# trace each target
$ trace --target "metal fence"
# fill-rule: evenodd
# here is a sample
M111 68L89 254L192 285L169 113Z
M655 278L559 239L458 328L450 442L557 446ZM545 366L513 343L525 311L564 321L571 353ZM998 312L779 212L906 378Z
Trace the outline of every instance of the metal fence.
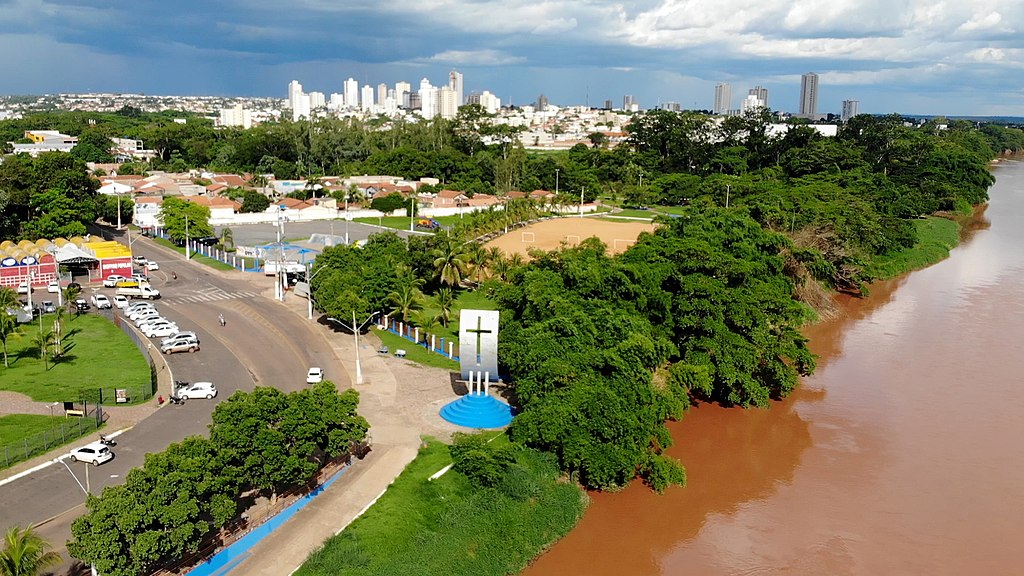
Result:
M97 430L99 426L98 418L88 417L80 417L72 419L65 419L53 418L53 428L18 440L0 447L0 467L9 467L16 463L30 459L36 455L45 453L55 448L73 441Z
M157 388L157 368L150 354L152 343L134 330L124 318L114 313L113 309L97 310L102 315L108 318L111 322L125 333L134 344L146 360L150 369L150 381L133 386L104 387L88 391L91 401L97 404L107 404L136 403L143 402L153 397Z

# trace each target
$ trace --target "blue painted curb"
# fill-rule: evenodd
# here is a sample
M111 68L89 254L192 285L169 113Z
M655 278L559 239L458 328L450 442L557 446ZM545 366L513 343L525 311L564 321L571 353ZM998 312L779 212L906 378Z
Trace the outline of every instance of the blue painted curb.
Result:
M240 539L187 573L188 576L223 576L227 574L250 555L250 549L286 522L313 499L320 494L347 470L350 466L345 466L323 484L301 498Z

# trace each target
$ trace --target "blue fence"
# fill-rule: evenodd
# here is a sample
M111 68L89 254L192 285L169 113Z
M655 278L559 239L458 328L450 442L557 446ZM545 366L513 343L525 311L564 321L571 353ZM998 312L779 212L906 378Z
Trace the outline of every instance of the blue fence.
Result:
M424 333L419 335L422 341L417 342L417 332L415 328L401 322L394 320L388 320L387 331L425 348L430 351L459 362L460 360L459 356L455 355L459 348L458 341L454 339L439 337L430 338L435 335ZM437 348L431 346L433 340L434 344ZM451 354L449 354L449 343L450 345Z

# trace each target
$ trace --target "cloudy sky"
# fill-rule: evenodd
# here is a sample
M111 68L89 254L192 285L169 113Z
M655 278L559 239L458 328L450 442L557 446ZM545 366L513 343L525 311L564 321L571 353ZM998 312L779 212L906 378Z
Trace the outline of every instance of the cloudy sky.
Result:
M363 83L430 80L438 86L453 67L464 74L465 91L488 90L517 105L532 102L543 92L555 104L621 104L624 94L633 94L644 109L669 100L688 108L711 108L715 83L731 83L734 105L756 84L768 88L771 109L796 111L801 73L812 71L820 75L819 112L839 112L842 99L859 99L861 112L1024 116L1024 0L642 0L619 2L598 0L109 0L0 0L0 94L100 91L285 97L289 80L298 79L307 91L341 92L344 79L351 76Z

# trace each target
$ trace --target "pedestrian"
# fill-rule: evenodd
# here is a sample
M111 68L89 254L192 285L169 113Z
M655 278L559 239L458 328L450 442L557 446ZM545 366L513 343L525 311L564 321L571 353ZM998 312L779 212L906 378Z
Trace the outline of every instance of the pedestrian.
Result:
M224 327L226 325L226 321L222 313L219 316L219 320L220 326Z

